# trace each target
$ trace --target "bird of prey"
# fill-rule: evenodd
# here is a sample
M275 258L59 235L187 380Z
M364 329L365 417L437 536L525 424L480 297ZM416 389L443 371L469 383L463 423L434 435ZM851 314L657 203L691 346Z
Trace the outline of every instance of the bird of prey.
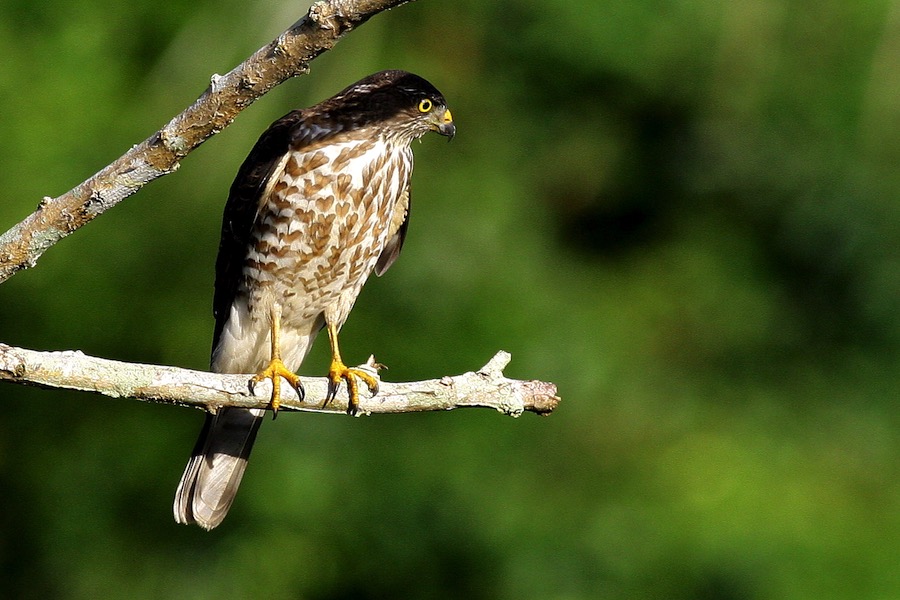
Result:
M326 328L331 348L328 401L333 399L341 382L347 383L349 413L357 411L360 380L375 394L378 380L365 371L343 364L337 337L370 273L383 274L397 258L406 235L410 208L410 179L413 166L411 143L431 130L451 139L457 131L443 95L425 79L405 71L393 70L372 74L315 106L291 112L271 125L261 136L237 173L225 207L216 270L213 310L215 322L211 360L211 371L223 373L256 373L250 383L272 379L272 409L278 411L281 378L302 394L303 388L296 373L320 330ZM174 497L175 521L211 529L222 522L234 499L265 410L224 408L208 416Z

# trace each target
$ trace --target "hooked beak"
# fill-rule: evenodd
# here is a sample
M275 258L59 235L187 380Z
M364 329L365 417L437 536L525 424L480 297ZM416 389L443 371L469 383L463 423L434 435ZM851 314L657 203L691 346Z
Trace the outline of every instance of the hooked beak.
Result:
M435 131L441 135L448 137L448 141L453 139L456 133L456 128L453 122L451 113L449 109L443 111L443 115L435 120Z

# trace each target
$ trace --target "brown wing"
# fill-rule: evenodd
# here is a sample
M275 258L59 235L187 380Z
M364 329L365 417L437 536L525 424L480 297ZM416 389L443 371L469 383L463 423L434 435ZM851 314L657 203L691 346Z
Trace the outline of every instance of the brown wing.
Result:
M213 339L213 349L217 345L219 337L227 319L238 289L250 238L257 212L264 195L269 191L291 147L298 139L297 132L302 126L305 111L294 111L275 122L263 133L240 168L233 183L225 206L219 248L217 257L213 311L216 321Z
M388 231L388 240L376 263L375 270L376 275L381 276L393 263L399 255L406 236L409 220L409 214L411 203L411 197L408 184L399 199L392 215Z

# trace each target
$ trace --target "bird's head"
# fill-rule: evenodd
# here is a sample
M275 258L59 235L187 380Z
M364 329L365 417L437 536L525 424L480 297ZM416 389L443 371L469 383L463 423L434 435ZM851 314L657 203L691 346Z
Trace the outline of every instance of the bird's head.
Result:
M401 70L390 70L373 74L348 87L329 101L335 103L359 125L379 125L407 143L431 131L452 139L457 131L451 113L442 94L426 80L416 75Z
M428 95L421 97L416 106L416 112L409 111L412 116L413 120L421 123L427 127L429 131L434 131L451 139L456 135L456 127L453 121L451 113L439 92L436 96Z

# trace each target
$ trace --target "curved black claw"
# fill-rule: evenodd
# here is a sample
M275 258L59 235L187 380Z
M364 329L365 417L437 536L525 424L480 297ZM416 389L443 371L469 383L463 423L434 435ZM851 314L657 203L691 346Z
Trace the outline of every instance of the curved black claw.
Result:
M327 389L323 405L323 408L328 406L336 397L337 392L339 387L339 379L337 383L329 377Z
M358 367L352 368L348 367L338 360L334 360L328 373L328 389L323 407L327 405L335 399L338 390L342 381L346 382L348 391L348 401L347 414L356 415L358 411L359 401L359 384L357 380L363 380L372 395L377 394L379 386L377 373L379 365L373 362L373 366L378 365L374 369L374 375L367 369Z
M272 380L272 394L270 404L273 414L273 421L276 417L281 404L280 385L281 379L285 379L297 392L301 402L305 396L305 392L299 377L293 372L288 369L278 357L272 359L268 366L254 376L249 380L248 385L250 392L255 394L255 385L266 378Z
M248 389L251 395L255 395L255 386L260 381L253 377L248 382ZM278 412L278 408L274 408L272 412L272 420L274 421L277 417ZM273 380L273 385L275 385L274 382Z
M305 389L301 382L299 378L296 381L296 385L292 386L298 394L298 398L301 403L305 401L306 393Z

